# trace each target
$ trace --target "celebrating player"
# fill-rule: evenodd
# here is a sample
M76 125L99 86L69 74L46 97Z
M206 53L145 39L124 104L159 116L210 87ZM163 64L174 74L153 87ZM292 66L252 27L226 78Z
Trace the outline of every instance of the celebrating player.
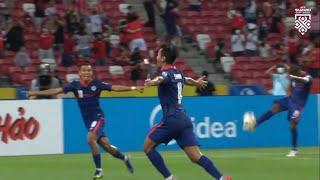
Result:
M297 126L302 112L307 101L312 82L312 77L301 70L298 65L291 66L289 71L290 75L291 83L289 91L290 94L286 97L278 100L275 100L273 105L271 109L258 118L256 124L253 128L247 128L246 130L250 131L254 131L258 126L269 119L274 115L280 112L284 111L288 111L288 120L290 121L291 137L291 144L292 148L287 157L292 157L296 156L297 152L297 135L298 137Z
M33 96L42 95L54 95L62 93L73 92L77 99L81 112L84 123L88 131L87 140L92 152L93 161L94 161L96 168L93 179L99 179L103 177L103 172L101 166L101 159L99 149L99 145L107 152L108 152L114 157L124 161L126 166L131 174L134 172L133 166L132 166L128 157L119 151L116 147L111 145L108 139L105 135L103 130L105 123L103 111L100 107L99 102L99 97L102 90L115 91L127 91L136 90L140 91L144 88L138 87L132 87L113 85L96 80L93 79L93 71L92 66L88 63L82 63L79 70L80 81L74 81L68 84L62 88L58 88L41 91L31 91L27 93L29 97Z
M184 84L194 85L200 87L206 87L207 82L203 80L203 77L196 80L188 77L184 77L176 67L172 65L176 58L177 54L176 48L164 45L158 52L157 59L157 63L161 68L161 75L153 79L148 79L144 82L146 86L158 86L158 94L163 113L163 119L158 125L151 129L146 138L144 145L144 152L157 170L161 173L166 180L174 180L175 178L168 169L156 148L159 144L163 143L167 144L170 140L175 139L180 147L185 151L191 161L201 166L212 176L218 180L230 180L230 176L223 176L215 166L212 161L201 153L197 140L194 133L192 123L181 104L182 100L182 92Z

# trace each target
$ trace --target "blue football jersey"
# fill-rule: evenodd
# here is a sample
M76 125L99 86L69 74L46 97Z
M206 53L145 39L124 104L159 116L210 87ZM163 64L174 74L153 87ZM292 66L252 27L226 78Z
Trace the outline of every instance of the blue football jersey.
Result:
M160 73L164 80L163 81L158 87L158 96L160 100L160 104L161 104L164 115L164 116L169 115L175 113L177 109L183 109L181 105L183 94L182 96L183 87L185 82L185 78L179 70L177 70L175 66L165 66L161 69Z
M100 94L102 90L106 90L111 91L112 86L111 84L102 82L97 80L92 80L89 84L85 85L79 81L74 81L68 84L63 87L63 92L65 93L69 92L73 92L77 99L78 104L80 108L81 113L84 120L87 121L92 118L89 117L96 117L98 113L99 114L103 115L103 112L100 107L99 100Z
M312 83L312 77L309 75L303 72L300 76L301 76L304 78L308 79L308 81L307 83L303 83L293 79L291 82L291 94L290 96L294 103L297 103L299 106L304 107L307 101L311 87Z

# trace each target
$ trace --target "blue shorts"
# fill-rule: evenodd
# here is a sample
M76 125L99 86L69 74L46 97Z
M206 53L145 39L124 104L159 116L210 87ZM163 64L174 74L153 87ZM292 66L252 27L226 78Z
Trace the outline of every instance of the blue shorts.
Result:
M299 106L297 103L293 102L291 98L290 97L287 97L277 100L274 101L275 104L279 104L280 106L280 112L283 111L288 111L288 114L287 119L290 121L295 121L297 123L299 122L301 115L303 111L303 107Z
M105 120L103 116L104 115L98 115L88 118L85 119L85 125L88 131L88 132L92 132L93 133L98 137L105 137L104 128L105 124Z
M167 144L173 139L175 139L178 144L181 148L192 146L198 146L199 144L197 140L193 130L193 126L190 119L185 114L181 113L173 115L171 115L166 117L159 123L149 131L148 136L149 138L157 144L161 144L162 143Z

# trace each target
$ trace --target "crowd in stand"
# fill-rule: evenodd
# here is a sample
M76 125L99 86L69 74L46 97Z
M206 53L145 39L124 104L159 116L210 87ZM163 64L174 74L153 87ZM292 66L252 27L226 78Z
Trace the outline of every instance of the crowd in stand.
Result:
M234 6L228 11L232 26L231 45L231 53L233 57L244 56L260 56L267 59L268 58L281 59L285 63L289 63L299 64L305 67L306 70L315 77L320 77L320 65L319 58L320 50L319 46L320 36L320 5L313 1L290 1L280 0L272 2L268 1L248 0L246 4L236 7L234 1ZM302 35L294 28L294 24L290 25L285 24L288 17L294 18L294 9L301 7L305 5L312 10L311 15L312 16L311 27L306 34ZM216 53L218 60L227 51L222 40L217 43L216 48Z

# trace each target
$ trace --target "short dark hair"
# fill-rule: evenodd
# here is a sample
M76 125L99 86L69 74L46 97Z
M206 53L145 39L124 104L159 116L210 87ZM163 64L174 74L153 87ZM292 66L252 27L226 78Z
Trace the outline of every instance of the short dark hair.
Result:
M89 61L85 60L83 61L79 61L81 62L77 63L77 65L79 69L83 66L90 66L88 65L92 66L92 65Z
M290 74L294 75L298 75L301 70L302 70L300 66L296 64L292 64L290 67Z
M163 45L162 47L161 45L162 52L161 50L161 55L165 57L167 59L165 60L167 64L173 64L178 55L178 53L177 48L171 45Z

